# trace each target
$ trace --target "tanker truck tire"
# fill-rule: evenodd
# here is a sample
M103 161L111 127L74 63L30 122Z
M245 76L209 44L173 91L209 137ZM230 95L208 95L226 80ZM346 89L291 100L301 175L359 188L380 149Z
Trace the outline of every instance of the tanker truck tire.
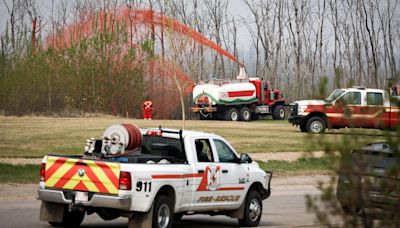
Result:
M285 111L283 106L281 105L276 105L273 109L272 116L274 120L283 120L285 117Z
M235 108L231 108L227 110L225 114L225 120L230 121L238 121L239 119L239 113L237 109Z
M250 121L252 118L251 110L247 107L243 107L240 111L240 119L244 121Z

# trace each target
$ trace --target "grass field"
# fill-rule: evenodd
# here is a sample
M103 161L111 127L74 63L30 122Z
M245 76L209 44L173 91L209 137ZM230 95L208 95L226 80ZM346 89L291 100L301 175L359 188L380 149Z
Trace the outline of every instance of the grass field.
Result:
M320 174L328 173L329 171L330 165L332 165L332 161L327 158L302 158L298 160L293 162L279 161L272 161L264 162L258 161L258 163L262 169L267 170L271 170L274 172L273 176L301 175ZM0 183L38 183L40 178L39 175L40 165L15 165L0 163Z
M0 163L0 183L38 183L40 179L40 165L16 165L6 164Z
M156 127L160 126L168 128L181 128L183 121L173 120L141 120L113 117L67 118L35 117L2 117L0 119L0 157L41 157L46 154L50 153L55 154L81 154L86 140L91 137L100 138L107 127L112 124L117 123L132 123L142 127ZM326 135L312 137L307 134L299 132L299 129L294 127L285 120L281 121L267 120L248 122L210 121L204 121L192 120L186 122L186 129L215 133L224 137L231 142L238 152L258 153L259 152L299 152L324 150L318 141L327 140L333 142L339 142L346 129L330 131ZM383 131L377 130L360 130L361 135L359 135L361 143L380 141L384 140Z

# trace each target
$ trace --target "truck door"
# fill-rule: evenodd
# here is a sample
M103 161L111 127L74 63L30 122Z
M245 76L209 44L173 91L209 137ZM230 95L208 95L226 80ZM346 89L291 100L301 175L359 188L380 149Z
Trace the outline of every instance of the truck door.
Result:
M364 116L364 120L367 124L365 127L379 128L388 126L389 122L385 122L385 115L390 115L390 110L387 111L389 112L385 112L384 101L382 92L367 92L366 98L367 106L365 106L363 112Z
M361 113L363 108L362 101L361 92L351 91L346 93L335 102L334 111L335 116L334 116L334 125L340 127L344 127L348 126L359 127L363 126L363 122Z
M202 208L210 208L215 206L215 200L217 195L217 191L220 185L220 175L221 171L220 167L215 161L215 153L211 145L210 139L206 138L198 138L194 139L195 151L196 151L195 162L193 169L194 171L192 183L193 194L193 198L192 203L193 207L197 209Z
M249 164L242 164L238 163L239 159L238 157L231 147L224 140L220 139L212 139L217 153L218 164L221 166L220 183L219 191L222 195L221 200L222 203L228 206L230 205L233 206L237 205L245 196L246 184L248 184L249 178Z

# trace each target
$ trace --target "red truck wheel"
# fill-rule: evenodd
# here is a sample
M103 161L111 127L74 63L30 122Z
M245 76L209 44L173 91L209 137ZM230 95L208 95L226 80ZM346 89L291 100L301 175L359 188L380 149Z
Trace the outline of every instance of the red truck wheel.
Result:
M314 116L307 120L306 126L307 132L318 134L321 134L325 132L326 126L325 120L323 118L316 116Z

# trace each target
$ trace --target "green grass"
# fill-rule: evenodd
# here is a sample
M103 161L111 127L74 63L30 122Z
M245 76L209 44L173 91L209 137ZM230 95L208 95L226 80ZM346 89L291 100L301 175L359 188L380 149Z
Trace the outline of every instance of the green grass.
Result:
M154 120L150 121L115 117L66 118L36 117L0 117L0 157L41 157L49 153L65 155L81 154L86 140L91 137L100 138L107 127L112 124L119 123L132 123L142 127L156 127L161 126L169 128L182 128L182 121L176 120ZM186 122L186 129L215 133L224 137L234 146L239 153L244 152L250 153L267 152L299 152L324 150L323 146L318 143L322 138L332 142L339 142L344 132L349 132L346 129L330 131L325 135L311 137L295 128L285 120L281 121L265 120L246 122L214 121L200 121L192 120ZM384 140L383 131L375 130L360 130L362 133L360 137L362 143L380 141Z
M331 158L325 157L320 158L301 158L293 162L272 160L267 162L257 161L261 168L265 170L271 170L275 173L273 174L278 176L283 175L296 173L297 174L320 173L320 174L327 173L332 170L333 166L337 165L337 161L336 161Z
M0 163L0 183L38 183L40 178L40 166L38 165L15 165Z

